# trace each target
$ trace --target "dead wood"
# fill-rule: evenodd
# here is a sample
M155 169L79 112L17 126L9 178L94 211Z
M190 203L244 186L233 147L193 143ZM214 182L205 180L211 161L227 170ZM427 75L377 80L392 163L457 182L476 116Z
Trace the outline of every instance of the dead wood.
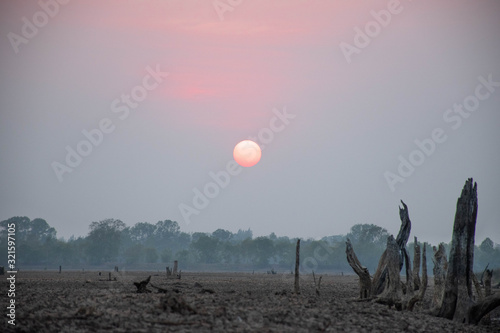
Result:
M475 232L477 213L477 184L473 183L472 179L468 179L457 202L457 206L454 223L450 256L446 278L443 298L438 316L464 323L469 323L469 309L473 303L472 296L472 274Z
M408 303L407 308L409 311L413 311L414 307L417 302L421 302L424 298L428 283L427 269L426 252L426 244L425 242L423 246L422 261L422 279L420 288L418 294L412 297ZM416 242L416 237L415 240Z
M296 295L300 294L299 276L299 272L300 252L300 239L297 239L296 252L295 272L294 289Z
M440 243L437 250L433 246L434 253L434 257L432 258L434 265L433 269L434 281L434 291L432 303L432 308L437 308L441 306L442 300L444 293L444 283L448 266L446 251L443 243Z
M147 290L147 285L149 284L151 277L150 275L148 278L142 281L133 283L137 288L137 293L151 293L151 292L148 288Z
M347 260L350 265L359 278L360 295L360 299L371 298L372 283L371 278L369 272L367 268L361 265L352 247L351 241L347 237L346 246L346 252Z
M420 275L419 277L420 271L421 251L420 246L418 243L417 237L415 235L414 240L414 248L413 269L413 276L414 290L419 290L421 284Z

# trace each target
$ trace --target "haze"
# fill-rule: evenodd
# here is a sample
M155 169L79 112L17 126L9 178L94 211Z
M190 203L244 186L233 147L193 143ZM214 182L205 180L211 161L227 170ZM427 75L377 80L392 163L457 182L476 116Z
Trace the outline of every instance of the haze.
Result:
M41 217L58 230L58 237L87 235L89 223L107 218L120 219L128 225L169 219L177 221L184 232L211 232L219 228L234 231L251 228L255 236L275 234L303 238L345 234L356 223L374 223L396 235L400 225L398 210L401 198L409 207L413 235L431 243L450 242L456 203L467 177L477 181L479 202L476 243L487 237L500 243L500 151L500 62L500 3L496 1L401 1L399 5L392 1L243 1L222 12L212 1L73 1L63 5L28 38L23 37L24 16L30 23L41 8L37 1L1 1L0 94L0 221L15 216ZM235 169L232 155L235 144L251 137L263 147L261 162L250 168ZM85 152L88 156L73 157L74 167L67 164L68 148ZM373 14L392 7L395 12L378 23ZM355 39L358 31L364 32L368 24L373 37ZM82 131L94 134L91 148L80 142L91 142ZM464 102L474 111L453 109ZM12 33L26 39L21 42Z

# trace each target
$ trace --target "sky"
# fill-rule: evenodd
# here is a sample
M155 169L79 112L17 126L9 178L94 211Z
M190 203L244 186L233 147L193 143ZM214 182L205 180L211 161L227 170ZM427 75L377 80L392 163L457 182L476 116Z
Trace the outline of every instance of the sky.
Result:
M0 5L0 221L14 216L43 217L63 237L88 235L90 222L111 218L120 219L128 225L174 219L184 232L251 229L255 236L275 234L306 239L348 233L353 224L366 223L379 225L396 235L400 225L398 209L401 199L408 205L413 237L433 243L450 242L457 200L468 177L478 183L477 244L487 237L500 244L500 38L500 1L437 1L196 0L42 1L2 1ZM246 138L256 141L262 148L261 162L249 168L238 167L233 160L233 147Z

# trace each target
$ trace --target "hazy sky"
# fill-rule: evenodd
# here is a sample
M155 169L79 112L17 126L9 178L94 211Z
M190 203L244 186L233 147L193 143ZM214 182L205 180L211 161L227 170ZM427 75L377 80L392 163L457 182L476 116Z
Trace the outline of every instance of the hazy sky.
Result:
M396 234L400 225L398 207L400 198L408 204L413 235L433 243L450 240L457 200L468 177L478 182L479 209L476 233L478 243L488 236L500 243L500 1L423 1L211 0L70 1L65 5L51 0L35 1L2 1L0 5L0 175L0 220L15 216L42 217L58 230L58 236L87 235L89 223L107 218L119 218L129 225L168 219L178 221L183 232L252 229L255 236L275 234L306 238L346 233L356 223L374 223ZM252 136L264 147L261 162L250 168L234 168L232 154L235 144ZM212 178L218 174L220 186Z

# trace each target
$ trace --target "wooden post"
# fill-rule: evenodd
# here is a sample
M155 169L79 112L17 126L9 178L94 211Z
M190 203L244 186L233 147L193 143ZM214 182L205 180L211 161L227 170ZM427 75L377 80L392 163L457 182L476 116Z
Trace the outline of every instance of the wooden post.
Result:
M347 237L346 246L346 252L347 260L350 265L359 278L360 298L361 299L369 298L371 295L372 283L371 278L369 272L367 268L361 265L352 247L351 241Z
M300 239L297 239L296 252L295 272L294 290L297 295L300 294L299 275L299 271L300 251Z
M421 255L420 246L418 243L417 237L415 235L414 240L414 248L413 269L414 290L419 290L420 286L421 283L419 274L420 270L420 265Z
M176 259L174 262L173 273L174 277L175 276L177 275L178 267L178 262Z
M61 273L62 269L61 264L59 267L59 273Z
M108 281L111 281L111 272L108 272Z
M5 274L5 270L4 266L0 266L0 275L4 275Z

